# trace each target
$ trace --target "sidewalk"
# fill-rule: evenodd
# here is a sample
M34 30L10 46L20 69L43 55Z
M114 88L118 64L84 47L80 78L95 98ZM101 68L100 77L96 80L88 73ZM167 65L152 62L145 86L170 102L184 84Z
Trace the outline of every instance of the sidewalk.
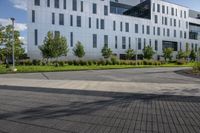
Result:
M10 86L11 86L33 87L63 89L85 90L103 91L112 92L126 92L131 93L150 94L171 95L195 96L200 96L200 84L178 84L174 83L166 84L168 83L163 84L155 83L148 83L128 82L114 82L96 81L66 80L44 80L30 79L4 78L0 78L0 85L5 86L3 85Z

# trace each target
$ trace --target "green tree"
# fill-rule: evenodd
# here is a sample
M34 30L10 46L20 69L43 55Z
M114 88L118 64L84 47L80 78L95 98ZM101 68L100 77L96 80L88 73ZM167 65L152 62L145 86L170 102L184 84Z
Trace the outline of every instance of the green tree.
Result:
M47 34L47 35L44 40L43 45L39 46L40 51L41 51L43 58L46 58L47 60L51 58L56 58L57 62L58 60L58 58L62 56L67 56L68 51L69 51L66 38L60 35L61 34L56 35L52 34L54 33L49 31Z
M189 58L191 51L189 47L189 43L186 43L186 47L185 54L186 58Z
M173 56L172 53L173 55L173 48L165 48L163 51L163 56L166 62L167 58L168 59L171 61Z
M101 51L103 57L106 59L110 58L112 54L112 50L106 46L104 46Z
M144 58L149 60L153 58L153 56L155 53L152 47L150 46L145 46L143 50L143 54Z
M75 56L78 56L76 57L81 58L85 56L84 46L81 44L82 43L78 41L76 45L73 50Z
M1 46L3 44L4 46L1 50L1 58L4 57L4 59L7 58L11 59L12 57L12 47L13 43L12 36L13 32L12 29L12 25L5 26L5 27L1 25L0 28L0 42ZM20 32L15 30L14 33L14 44L15 60L19 60L21 56L22 57L25 53L25 51L22 47L23 44L19 38L20 36Z
M185 51L184 53L181 49L179 52L178 50L177 59L185 59L186 57Z
M195 61L197 56L194 50L192 48L192 51L191 51L189 56L192 61Z
M126 52L126 58L129 60L131 60L135 54L135 53L134 49L128 49Z
M198 59L199 62L200 60L200 48L199 48L197 53Z

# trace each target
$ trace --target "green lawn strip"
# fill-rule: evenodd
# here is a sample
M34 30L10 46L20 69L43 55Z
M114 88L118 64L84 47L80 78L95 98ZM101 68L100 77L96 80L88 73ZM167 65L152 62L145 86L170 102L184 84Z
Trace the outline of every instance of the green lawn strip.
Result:
M137 65L139 66L133 65L114 65L96 66L95 65L89 66L72 66L68 65L60 67L50 66L17 66L17 73L26 73L43 72L50 72L67 71L75 71L92 70L98 70L115 69L120 69L137 68L150 68L167 67L191 67L195 64L191 63L184 65L177 65L172 63L170 64L164 64L160 66L148 65ZM12 73L9 69L2 65L0 65L0 74Z

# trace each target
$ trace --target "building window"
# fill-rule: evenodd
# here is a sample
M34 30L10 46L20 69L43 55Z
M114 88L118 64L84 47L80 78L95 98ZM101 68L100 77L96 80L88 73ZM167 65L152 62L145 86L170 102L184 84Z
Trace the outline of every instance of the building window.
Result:
M55 8L59 8L59 0L54 0L54 6Z
M148 36L150 33L150 26L147 26L147 29L146 32Z
M67 5L66 1L67 0L63 0L63 9L66 9L66 3Z
M157 34L156 33L155 27L153 27L153 35Z
M146 46L146 39L144 37L143 45L144 43L144 49Z
M73 15L70 15L70 26L73 26Z
M160 4L157 4L157 12L160 12Z
M174 27L176 27L176 19L174 19Z
M52 13L52 23L54 26L55 22L55 13Z
M131 37L129 37L129 49L131 49Z
M83 12L84 8L83 7L84 5L82 0L81 3L81 12Z
M170 35L170 31L171 30L167 29L167 34L168 38Z
M155 40L155 51L159 50L158 49L158 42L159 41Z
M108 6L104 6L104 15L107 16L108 14Z
M184 11L184 18L186 18L186 11Z
M91 17L89 17L89 28L91 28Z
M104 19L101 19L101 29L104 29L105 28L105 24Z
M96 22L96 28L99 29L99 19L97 17Z
M108 47L108 35L104 35L104 46L107 47Z
M124 23L120 22L120 31L123 31L123 24Z
M60 32L59 31L55 31L54 33L55 37L59 37L60 36Z
M180 31L180 38L184 37L183 36L183 33L184 32Z
M115 37L115 49L119 48L118 47L118 39L116 35Z
M187 36L187 33L185 31L184 33L184 37L186 40Z
M170 26L172 26L172 18L170 18Z
M35 10L32 10L32 23L35 23Z
M143 35L145 31L144 30L144 25L142 25L142 33Z
M154 19L154 20L157 25L158 21L158 16L156 15L155 14Z
M160 27L157 27L157 35L160 36Z
M81 27L81 16L77 16L77 27Z
M97 34L93 34L93 48L97 48Z
M59 14L59 25L64 25L64 14Z
M165 36L165 28L163 28L163 36Z
M153 12L155 12L155 3L153 3Z
M135 24L135 33L139 33L137 32L139 31L138 24Z
M113 21L113 31L117 30L116 29L116 21Z
M77 0L73 0L72 5L72 9L73 11L77 11Z
M176 30L174 30L174 37L176 37Z
M171 8L171 15L174 16L174 8Z
M95 3L93 3L93 14L97 14L97 4Z
M138 38L138 50L141 50L142 49L142 45L141 38Z
M125 23L125 26L126 32L129 32L129 23Z
M50 7L50 0L47 0L47 7Z
M126 49L126 37L122 37L122 49Z
M40 0L34 0L34 5L36 6L40 6Z
M167 24L168 20L167 22L167 17L165 17L165 25L169 25Z
M38 30L36 29L34 30L35 42L36 47L38 44Z
M165 11L165 7L166 6L162 5L162 12L164 15Z
M70 32L70 46L73 47L73 32Z

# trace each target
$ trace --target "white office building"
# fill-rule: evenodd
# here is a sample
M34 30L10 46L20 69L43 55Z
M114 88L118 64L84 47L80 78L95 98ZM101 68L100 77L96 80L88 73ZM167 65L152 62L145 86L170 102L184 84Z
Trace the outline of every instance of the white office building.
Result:
M66 37L70 50L68 55L68 59L75 59L72 50L76 43L79 41L84 45L86 53L84 59L102 59L101 50L105 44L110 48L111 48L114 54L123 59L126 51L129 48L137 50L139 59L143 48L148 45L152 46L156 52L155 59L159 59L164 48L170 47L174 49L174 58L179 50L185 50L186 43L189 43L190 48L196 51L200 46L200 13L189 9L189 8L175 4L160 0L28 0L28 54L31 59L38 59L42 57L38 46L43 44L43 41L49 30Z

